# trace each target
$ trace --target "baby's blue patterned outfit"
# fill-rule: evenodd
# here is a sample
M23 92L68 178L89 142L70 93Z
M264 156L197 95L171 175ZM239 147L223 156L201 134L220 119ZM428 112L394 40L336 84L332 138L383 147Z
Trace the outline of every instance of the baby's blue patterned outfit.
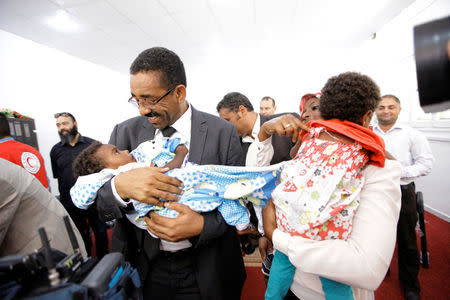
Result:
M244 226L249 223L249 217L243 201L251 201L256 205L265 206L270 198L284 163L265 167L243 167L212 165L196 165L188 163L182 168L170 170L166 174L182 181L184 185L182 194L178 202L186 205L193 210L199 212L211 211L217 208L227 223L233 226L239 225ZM134 163L125 165L116 170L105 169L98 173L79 177L71 192L71 196L75 205L82 209L86 209L93 204L97 193L103 184L116 175L132 168L146 166L152 162L156 165L164 165L173 158L173 152L177 145L171 143L168 138L163 138L162 148L157 147L155 140L144 142L131 152L133 156L139 164ZM130 200L139 216L145 216L150 210L155 210L159 215L172 218L177 216L178 212L170 209L158 207L134 200ZM161 151L153 153L159 149Z

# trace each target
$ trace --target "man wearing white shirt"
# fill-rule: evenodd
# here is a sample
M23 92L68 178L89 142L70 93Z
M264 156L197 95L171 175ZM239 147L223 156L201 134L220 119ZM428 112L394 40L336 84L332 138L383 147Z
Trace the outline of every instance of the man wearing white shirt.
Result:
M271 115L265 115L256 113L249 99L244 95L238 92L230 92L223 97L216 107L220 117L234 124L241 139L242 146L246 162L246 166L260 166L271 165L290 160L290 150L296 144L292 140L293 132L297 129L300 122L300 116L296 113L286 113ZM260 207L249 204L248 208L251 213L250 219L253 225L257 226L259 233L258 248L264 261L268 251L272 249L272 243L265 237L260 235L264 233L262 222L262 213ZM255 245L245 246L252 242L247 241L248 236L242 236L243 245L243 249L247 254L252 253ZM264 136L264 140L260 142L259 136L262 132ZM253 208L255 213L252 212Z
M420 289L418 278L419 266L418 252L415 229L417 221L417 212L414 180L420 176L424 176L430 173L434 159L428 141L424 135L410 127L398 123L397 120L401 110L400 101L395 95L384 95L377 108L376 113L378 124L374 127L374 131L383 138L386 144L386 150L396 158L402 165L401 184L402 199L401 210L397 228L398 259L399 271L399 279L404 289L405 295L405 299L420 299L419 293Z

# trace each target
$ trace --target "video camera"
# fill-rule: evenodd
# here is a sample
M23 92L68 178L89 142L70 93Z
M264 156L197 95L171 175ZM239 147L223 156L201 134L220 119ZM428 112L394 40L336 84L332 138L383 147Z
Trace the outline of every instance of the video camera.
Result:
M32 299L36 300L55 299L107 299L119 295L117 299L141 299L140 280L137 272L129 263L125 262L122 253L111 253L104 256L100 262L95 258L83 258L80 249L68 217L64 216L64 223L74 251L73 254L67 255L57 250L51 248L44 228L38 228L42 244L42 248L30 254L12 255L0 258L0 299Z
M450 109L450 17L448 16L443 18L426 23L414 27L414 43L416 67L420 104L425 112L429 113L442 111Z

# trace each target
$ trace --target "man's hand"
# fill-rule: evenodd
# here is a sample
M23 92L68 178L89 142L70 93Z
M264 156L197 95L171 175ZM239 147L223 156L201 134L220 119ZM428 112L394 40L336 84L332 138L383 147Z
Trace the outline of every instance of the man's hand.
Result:
M273 231L277 228L275 211L275 207L271 198L270 200L267 204L263 209L263 222L265 235L271 242L272 240Z
M178 196L176 195L183 193L180 188L183 184L178 179L162 174L169 169L164 168L148 167L143 168L137 168L120 174L115 177L114 181L117 192L122 199L132 198L138 201L159 206L163 206L163 202L156 198L158 197L167 201L178 201Z
M180 214L175 218L169 218L157 215L154 211L150 213L150 218L146 217L144 219L147 225L147 228L154 234L164 240L175 242L200 235L204 224L204 220L202 215L192 210L187 206L183 204L174 202L170 203L164 203L164 207L176 210Z
M263 260L267 257L267 253L272 250L273 250L273 246L272 243L267 237L263 236L259 238L258 243L259 250L262 260Z
M294 116L290 114L286 114L270 120L264 123L261 127L258 136L259 141L264 141L275 133L281 136L292 136L292 141L295 143L298 139L300 130L304 130L309 131L309 128L298 119Z

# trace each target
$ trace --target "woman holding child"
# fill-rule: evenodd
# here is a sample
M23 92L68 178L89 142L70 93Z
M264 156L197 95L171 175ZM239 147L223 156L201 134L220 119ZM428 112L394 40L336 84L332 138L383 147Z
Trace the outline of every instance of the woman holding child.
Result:
M380 285L389 266L395 246L396 227L400 205L399 181L401 170L400 164L391 160L385 160L384 142L368 129L371 117L380 97L378 86L368 76L350 72L330 78L323 89L320 101L320 112L324 120L306 123L311 127L310 133L301 133L303 143L292 163L292 167L285 167L281 175L282 180L272 195L273 200L264 208L264 227L266 236L271 239L276 250L286 257L286 263L293 265L291 269L293 278L285 278L273 285L270 278L266 299L282 299L287 290L279 289L279 285L289 287L295 296L303 300L316 299L374 299L374 290ZM331 197L311 197L314 193L306 193L308 188L312 188L311 179L303 186L301 170L312 166L304 152L313 144L342 149L351 149L361 157L361 161L358 165L346 163L344 159L340 159L340 164L333 164L340 157L331 155L329 160L324 160L324 164L313 166L316 170L311 176L328 171L327 176L340 183L320 190ZM290 134L298 126L280 119L278 124L288 129L284 134ZM272 273L278 260L274 260L270 274L272 281L284 276ZM298 210L298 202L304 203L309 210ZM282 217L296 216L303 219L308 215L307 222L297 222L297 218ZM347 184L348 190L342 187L342 183ZM324 201L320 206L315 201Z

